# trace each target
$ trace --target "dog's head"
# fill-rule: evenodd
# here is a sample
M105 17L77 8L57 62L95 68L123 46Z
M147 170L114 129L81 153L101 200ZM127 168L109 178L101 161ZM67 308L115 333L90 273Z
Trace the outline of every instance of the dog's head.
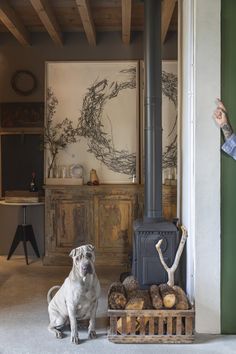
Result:
M88 244L76 248L71 251L70 253L70 257L72 257L74 266L78 269L79 273L82 278L86 277L87 274L93 274L95 271L94 265L95 257L94 250L94 246L90 244Z

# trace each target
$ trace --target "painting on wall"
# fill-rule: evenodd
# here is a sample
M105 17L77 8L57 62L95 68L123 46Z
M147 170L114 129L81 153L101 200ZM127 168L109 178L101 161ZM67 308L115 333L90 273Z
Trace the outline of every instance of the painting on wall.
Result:
M162 126L163 130L162 141L162 161L163 183L167 180L173 180L173 184L176 179L177 161L177 90L178 86L177 69L177 61L162 61ZM144 64L142 60L140 67L141 87L141 94L142 98L141 101L144 102L144 76L143 72L144 68ZM142 182L144 179L144 136L142 133L142 164L141 168L142 172ZM142 130L144 134L144 126L145 122L144 113L144 105L142 105L141 114Z
M103 61L99 62L46 62L46 100L45 133L49 127L45 162L47 176L51 177L52 163L58 165L70 165L79 164L83 166L85 184L90 178L90 171L95 168L100 183L130 183L139 181L139 99L139 69L137 61ZM55 146L50 148L50 139L54 140Z

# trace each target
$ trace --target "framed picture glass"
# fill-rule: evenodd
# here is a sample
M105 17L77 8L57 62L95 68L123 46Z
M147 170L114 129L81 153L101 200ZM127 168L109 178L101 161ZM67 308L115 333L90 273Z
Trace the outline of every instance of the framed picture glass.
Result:
M79 164L83 166L84 174L84 182L90 181L90 170L95 169L100 183L128 183L139 182L139 66L138 61L103 61L99 62L46 62L46 102L45 131L49 126L54 135L48 138L58 142L57 164L64 165ZM46 169L47 175L52 159L48 143L47 143L46 156Z

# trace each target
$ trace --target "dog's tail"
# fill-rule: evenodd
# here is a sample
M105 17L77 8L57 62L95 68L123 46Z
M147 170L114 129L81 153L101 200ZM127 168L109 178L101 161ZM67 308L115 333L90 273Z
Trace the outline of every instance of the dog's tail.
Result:
M62 286L57 285L55 286L54 286L51 288L49 290L47 294L47 299L48 305L52 299L53 296L51 295L53 291L57 289L57 290Z

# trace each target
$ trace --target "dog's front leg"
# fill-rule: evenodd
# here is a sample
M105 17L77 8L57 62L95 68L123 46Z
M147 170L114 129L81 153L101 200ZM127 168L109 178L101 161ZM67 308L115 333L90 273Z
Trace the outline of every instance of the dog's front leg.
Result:
M93 339L97 337L95 329L95 325L96 313L98 304L98 300L95 300L93 304L91 306L90 318L88 330L88 338Z
M71 342L75 344L79 344L79 338L77 325L76 316L76 312L74 308L72 307L68 307L68 311L70 323L71 331Z

